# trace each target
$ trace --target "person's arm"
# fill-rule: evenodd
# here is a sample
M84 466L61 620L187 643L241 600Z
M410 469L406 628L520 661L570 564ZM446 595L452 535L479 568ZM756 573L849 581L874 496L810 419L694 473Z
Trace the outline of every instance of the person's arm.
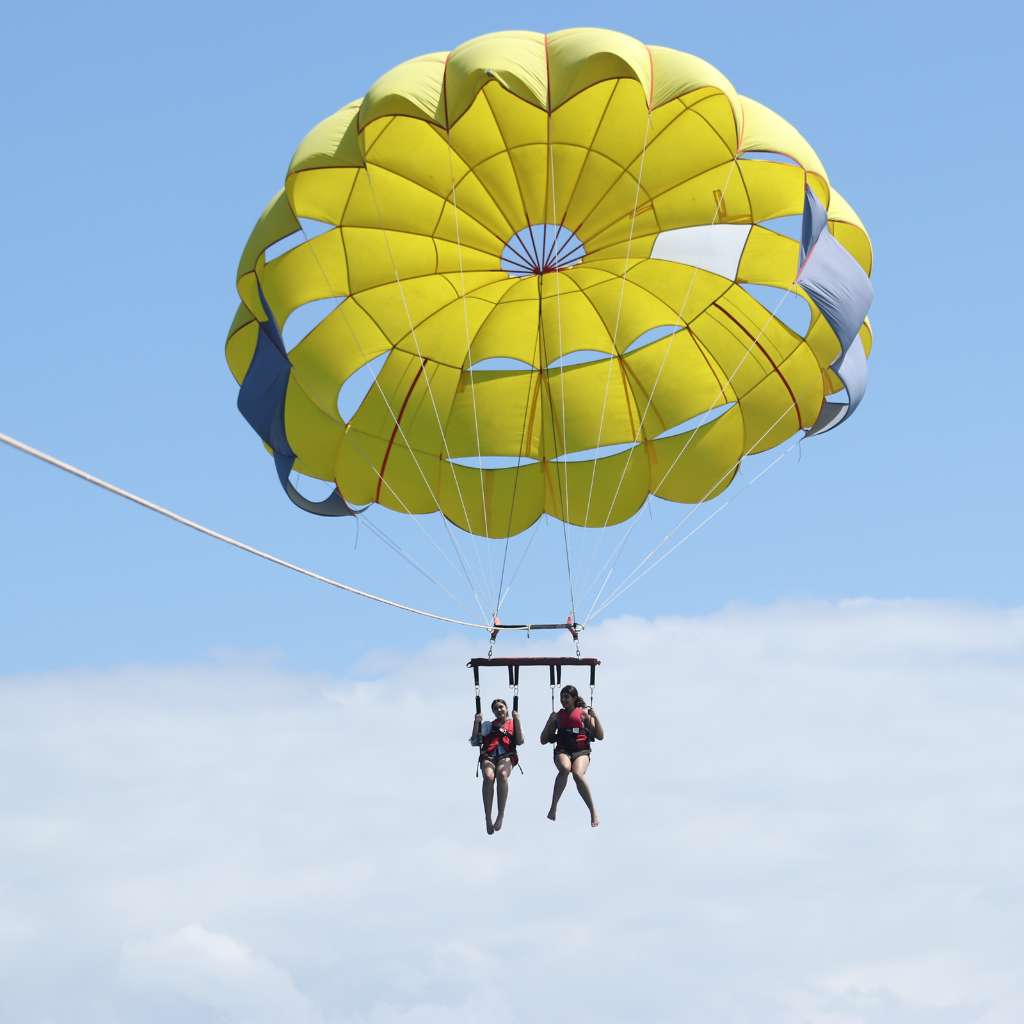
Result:
M513 721L513 738L516 745L523 745L525 741L523 729L518 712L513 711L512 717Z
M603 727L597 713L592 707L587 710L590 721L590 731L593 738L599 740L605 739Z
M557 716L556 712L552 712L549 717L542 731L540 738L541 744L554 743L557 730Z
M482 715L478 712L474 717L471 736L469 741L471 745L478 746L481 744Z

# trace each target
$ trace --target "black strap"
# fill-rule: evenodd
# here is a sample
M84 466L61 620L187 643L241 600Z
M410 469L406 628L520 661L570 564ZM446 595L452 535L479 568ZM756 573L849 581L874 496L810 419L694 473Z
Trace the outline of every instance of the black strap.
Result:
M474 681L475 703L476 714L481 716L480 680L479 682L479 667L474 665L473 670ZM476 764L476 768L475 777L478 778L480 773L480 760L478 753ZM481 744L482 742L482 727L481 729Z

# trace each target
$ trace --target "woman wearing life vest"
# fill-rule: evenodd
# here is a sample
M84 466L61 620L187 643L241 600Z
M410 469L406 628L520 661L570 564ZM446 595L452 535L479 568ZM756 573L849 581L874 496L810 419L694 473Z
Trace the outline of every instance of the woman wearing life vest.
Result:
M579 793L590 813L592 827L597 827L599 822L585 775L590 762L591 740L604 740L603 726L593 708L588 708L575 687L567 684L560 692L561 711L551 713L541 735L541 743L554 743L554 759L557 771L548 818L555 821L557 806L571 773Z
M502 828L508 793L508 782L512 769L518 762L517 747L525 741L518 712L513 712L510 719L506 702L499 698L490 703L494 720L484 723L479 713L475 714L470 742L480 748L480 764L483 776L482 795L485 813L486 832L490 835ZM495 782L497 782L497 817L492 821L492 810Z

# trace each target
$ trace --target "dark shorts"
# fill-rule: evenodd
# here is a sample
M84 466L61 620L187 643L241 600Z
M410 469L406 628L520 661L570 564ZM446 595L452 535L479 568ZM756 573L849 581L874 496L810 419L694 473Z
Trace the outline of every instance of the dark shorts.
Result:
M591 756L591 747L571 749L571 750L556 746L554 753L555 759L560 754L564 754L569 757L571 762L582 755Z
M495 754L493 755L481 755L479 760L481 764L488 763L497 768L502 761L512 761L512 754Z

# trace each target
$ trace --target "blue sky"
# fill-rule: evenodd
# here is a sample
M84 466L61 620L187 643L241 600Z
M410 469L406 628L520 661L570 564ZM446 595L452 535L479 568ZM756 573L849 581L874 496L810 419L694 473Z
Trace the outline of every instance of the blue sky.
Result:
M1005 605L1018 599L1016 431L1009 385L1023 370L1012 324L1014 237L1006 228L1014 194L1007 184L1017 142L1005 119L1014 63L1009 38L986 16L946 20L876 4L847 9L745 7L739 19L711 7L679 13L660 6L563 5L553 21L548 6L403 8L215 4L148 11L117 4L95 11L42 8L17 12L3 74L7 96L6 227L0 257L7 289L2 429L233 535L339 578L448 611L448 604L362 531L357 549L351 523L321 522L297 512L277 493L268 461L234 408L236 389L223 363L221 342L234 308L233 272L241 245L304 131L398 61L504 26L549 29L596 22L699 54L800 127L870 228L876 251L875 349L869 397L853 422L795 452L629 594L619 609L643 615L711 610L733 600L864 595L966 598ZM7 654L15 668L91 664L271 643L310 666L336 664L377 643L415 644L438 635L435 627L366 606L212 545L5 450L2 457ZM545 540L508 606L511 618L560 618L567 610L563 583L547 585ZM415 552L419 534L381 518ZM638 531L653 544L673 517Z

